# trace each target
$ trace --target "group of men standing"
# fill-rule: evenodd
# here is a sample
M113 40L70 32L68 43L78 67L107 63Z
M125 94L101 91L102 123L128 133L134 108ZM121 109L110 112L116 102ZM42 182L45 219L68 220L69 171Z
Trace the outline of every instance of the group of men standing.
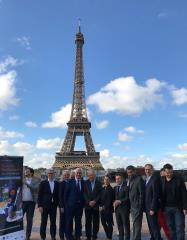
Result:
M127 175L127 179L123 179L120 174L116 174L114 189L111 185L109 176L105 176L103 185L96 177L95 170L89 169L87 175L88 179L85 181L82 177L82 169L76 168L74 178L70 178L70 174L68 170L63 171L63 178L61 182L55 181L55 174L53 169L48 169L48 179L43 181L39 184L37 201L39 210L41 214L41 218L40 235L42 240L46 239L46 230L48 215L50 219L50 231L51 239L55 240L56 234L56 222L57 208L59 207L60 214L59 229L59 235L61 240L67 239L68 240L80 240L82 233L82 221L83 211L85 208L85 231L87 240L96 240L99 231L100 219L108 240L112 240L114 222L113 217L114 211L119 235L119 240L130 240L130 214L132 219L132 240L141 240L141 235L143 212L145 212L150 233L151 240L162 240L160 230L162 226L168 240L185 240L185 216L187 213L187 192L184 181L178 176L173 174L173 167L169 164L164 165L163 171L164 175L161 177L155 173L152 164L145 164L145 174L146 178L144 179L136 174L136 169L133 165L126 168ZM30 239L32 224L28 223L29 218L27 218L27 225L26 234L27 240ZM32 186L31 191L32 194L36 188ZM28 186L28 179L23 183ZM23 198L23 206L26 204Z

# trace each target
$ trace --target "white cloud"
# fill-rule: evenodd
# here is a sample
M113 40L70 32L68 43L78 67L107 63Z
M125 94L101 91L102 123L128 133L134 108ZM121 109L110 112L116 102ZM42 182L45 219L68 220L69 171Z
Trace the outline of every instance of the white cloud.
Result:
M15 67L18 63L17 59L14 58L10 56L8 56L5 60L0 62L0 110L7 110L9 106L17 106L17 105L19 101L16 96L16 89L15 85L16 79L17 74L15 70L9 70L10 67Z
M30 144L25 142L17 142L13 144L10 143L6 140L2 140L4 141L0 141L0 155L4 155L6 154L23 156L26 155L26 156L30 154L33 148L34 147Z
M18 60L11 56L8 56L5 60L0 62L0 74L7 72L10 67L14 67L18 64Z
M108 158L110 155L110 153L108 149L103 149L105 150L100 151L100 157L103 158Z
M175 153L171 153L173 154L170 154L166 156L160 161L159 160L158 166L159 168L163 167L164 164L168 163L172 164L175 169L182 169L187 168L187 154Z
M17 115L13 115L9 117L9 120L12 121L17 121L20 117Z
M55 160L54 154L46 153L37 153L33 154L30 158L26 159L25 158L24 165L32 166L30 167L37 168L42 167L47 168L51 168Z
M51 121L43 123L42 126L44 128L64 128L68 125L66 123L70 120L71 108L71 104L67 104L67 105L63 107L62 106L60 110L51 114Z
M34 122L32 121L28 121L24 123L26 124L25 125L30 128L36 128L37 126L38 125Z
M47 149L45 150L55 149L57 150L61 147L62 143L62 139L58 138L55 138L51 139L41 139L37 140L36 147L36 148L41 149Z
M11 151L11 146L7 140L2 140L4 141L0 141L0 155L6 155L10 153Z
M97 129L103 129L107 127L109 123L109 121L107 120L103 120L99 122L96 122L96 125Z
M133 138L133 137L128 135L127 133L123 132L119 132L118 135L118 140L123 142L127 142L132 140Z
M152 109L156 104L163 104L163 97L161 91L166 84L156 79L148 79L145 83L145 85L139 85L134 78L135 77L122 77L114 80L109 83L105 86L98 92L88 97L88 103L93 104L97 106L101 112L117 112L121 113L125 115L136 115L142 113L143 111Z
M33 148L32 144L25 142L15 142L17 143L13 144L13 148L14 148L16 152L22 153L22 155L25 154L29 153Z
M173 98L173 103L178 106L182 105L186 103L187 103L187 88L182 88L180 89L173 89L171 92L171 94Z
M31 144L26 142L17 142L13 144L12 144L6 140L2 141L0 141L0 155L8 155L23 156L24 158L24 165L26 165L34 168L43 167L47 168L51 167L54 162L55 158L54 153L48 153L42 152L44 153L38 153L37 150L34 145Z
M21 36L23 37L19 37L16 39L16 43L17 42L23 47L27 50L31 50L32 48L31 47L30 38L25 36Z
M179 150L187 150L187 143L182 143L184 144L179 144L178 147Z
M95 144L95 148L100 148L101 146L101 144Z
M144 131L142 130L140 130L133 126L128 126L130 127L126 127L124 130L129 133L133 133L144 134Z
M151 157L143 155L142 155L135 157L130 156L130 157L114 155L109 154L109 156L107 157L101 157L101 161L106 170L107 169L110 168L108 169L114 168L112 169L121 168L125 168L129 165L139 166L143 166L147 163L150 163L156 166L156 164Z
M24 134L17 132L13 131L9 131L5 130L1 127L0 128L0 139L11 138L23 138L24 136Z

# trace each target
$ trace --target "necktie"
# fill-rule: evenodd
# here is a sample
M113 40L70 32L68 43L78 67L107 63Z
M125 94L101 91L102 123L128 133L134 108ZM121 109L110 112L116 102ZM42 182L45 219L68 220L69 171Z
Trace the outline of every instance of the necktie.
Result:
M118 186L117 189L117 193L121 192L120 191L120 186Z
M93 192L94 189L94 182L91 182L91 186Z
M79 191L81 191L80 184L80 180L77 180L77 187Z

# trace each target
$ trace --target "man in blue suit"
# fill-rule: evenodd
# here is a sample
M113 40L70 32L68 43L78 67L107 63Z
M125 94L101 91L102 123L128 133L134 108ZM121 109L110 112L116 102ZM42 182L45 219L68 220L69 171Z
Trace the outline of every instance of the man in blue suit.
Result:
M65 230L65 220L66 220L64 204L64 194L66 185L68 182L70 177L70 173L69 170L64 170L63 172L63 176L62 180L59 184L59 199L60 213L59 230L59 232L60 240L64 240Z
M78 167L75 171L75 179L71 179L66 185L66 186L64 194L64 200L66 219L66 239L69 240L73 240L72 231L73 233L73 218L75 221L75 238L76 240L80 240L80 238L82 234L82 226L81 221L83 212L84 204L84 181L82 178L82 170Z
M160 202L161 186L159 176L155 175L153 170L154 170L152 165L150 164L146 164L145 167L146 182L145 185L145 209L147 220L148 225L151 237L151 240L161 240L160 228L158 222L158 211L160 207Z

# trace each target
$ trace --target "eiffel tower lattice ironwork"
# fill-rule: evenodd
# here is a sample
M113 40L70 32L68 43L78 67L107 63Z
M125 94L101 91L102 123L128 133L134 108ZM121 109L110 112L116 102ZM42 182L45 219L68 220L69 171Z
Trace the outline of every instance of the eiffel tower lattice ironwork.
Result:
M97 170L104 170L102 165L100 162L100 153L95 151L95 149L90 132L91 124L88 119L85 98L84 74L83 69L83 51L84 37L81 32L80 23L79 25L79 29L76 35L76 41L75 39L76 47L76 59L75 72L74 87L73 100L70 119L68 123L67 122L68 127L66 135L60 152L56 152L55 161L53 168L58 169L73 169L77 167L80 167L84 169L93 168ZM82 136L84 139L86 151L74 151L77 136Z

